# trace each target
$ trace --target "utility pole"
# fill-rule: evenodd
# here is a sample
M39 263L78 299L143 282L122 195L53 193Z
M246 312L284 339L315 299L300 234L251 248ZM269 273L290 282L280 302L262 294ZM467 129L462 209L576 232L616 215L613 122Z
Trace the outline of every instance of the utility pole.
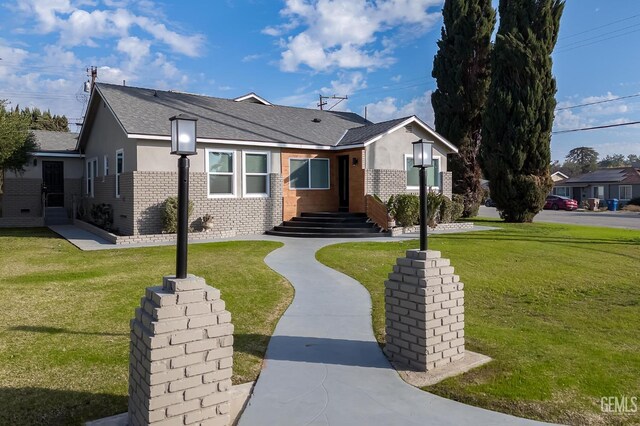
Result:
M323 106L328 104L323 100L328 99L338 99L339 101L330 107L328 110L330 110L344 100L348 99L348 96L340 97L335 95L331 96L324 96L320 94L319 97L319 101L318 105L321 111L322 109L323 111Z
M90 93L93 88L95 81L97 78L97 67L95 66L90 66L92 67L86 69L87 75L87 77L90 77L90 81L86 81L84 91Z

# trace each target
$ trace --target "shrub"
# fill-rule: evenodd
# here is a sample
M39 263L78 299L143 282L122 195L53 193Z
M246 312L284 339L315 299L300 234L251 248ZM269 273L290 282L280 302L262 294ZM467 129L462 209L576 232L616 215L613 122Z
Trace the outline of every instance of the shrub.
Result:
M178 199L175 195L167 198L164 202L162 211L163 231L165 233L177 233L178 205ZM188 211L188 217L190 217L193 211L193 202L189 200Z
M395 218L396 216L396 212L395 199L394 195L391 195L386 204L388 214L391 218Z
M453 194L452 204L451 217L451 222L455 222L463 216L464 210L464 199L462 195L458 194ZM476 214L477 216L477 211Z
M628 201L627 205L633 205L640 206L640 197L637 197L633 198L629 201Z
M400 194L393 197L393 201L390 200L392 207L389 211L393 210L395 219L403 226L411 226L418 223L419 215L419 208L420 204L418 195L408 194Z
M91 222L97 226L108 231L110 230L113 224L113 210L111 204L102 203L100 204L92 204L89 214L90 214Z
M445 198L443 194L432 192L428 192L426 197L427 211L427 225L433 228L436 226L436 220L440 213L440 210Z

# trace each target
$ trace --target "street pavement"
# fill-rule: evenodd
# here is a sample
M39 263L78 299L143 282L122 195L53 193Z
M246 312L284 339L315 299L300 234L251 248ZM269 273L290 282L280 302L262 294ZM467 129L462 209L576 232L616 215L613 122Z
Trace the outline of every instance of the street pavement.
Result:
M614 212L610 211L600 212L582 211L544 210L534 217L534 222L543 222L567 224L583 225L607 227L640 230L640 213L620 211ZM496 208L481 206L478 217L495 218L499 218Z

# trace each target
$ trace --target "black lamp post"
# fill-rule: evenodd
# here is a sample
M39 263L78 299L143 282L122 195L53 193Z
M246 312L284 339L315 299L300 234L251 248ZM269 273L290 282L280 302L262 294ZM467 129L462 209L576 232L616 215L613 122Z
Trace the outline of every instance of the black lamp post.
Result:
M419 140L413 143L413 166L419 168L419 187L420 209L420 251L427 251L427 226L426 183L426 177L425 168L432 166L433 155L432 152L433 143L422 139Z
M189 160L187 156L196 154L196 125L197 119L183 114L179 114L170 118L171 126L171 154L179 155L178 166L178 212L177 235L176 278L187 278L187 272L188 219L189 187Z

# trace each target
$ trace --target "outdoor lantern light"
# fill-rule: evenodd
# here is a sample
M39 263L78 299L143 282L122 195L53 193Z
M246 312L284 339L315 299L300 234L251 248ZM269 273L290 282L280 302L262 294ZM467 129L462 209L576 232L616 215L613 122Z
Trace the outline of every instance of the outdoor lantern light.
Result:
M417 141L412 143L413 147L413 159L414 167L428 167L432 166L432 162L433 156L432 152L433 142L428 141L421 139Z
M187 255L188 233L188 209L189 187L189 160L186 156L196 154L196 118L190 117L183 114L180 114L169 119L171 123L171 154L180 155L178 162L178 210L177 233L176 276L176 278L187 278Z
M191 117L184 114L179 114L169 119L171 123L171 154L182 155L196 155L196 126L197 118Z
M419 140L413 143L413 166L419 168L419 187L420 209L420 251L427 251L427 226L426 187L426 178L425 167L432 167L433 152L432 154L433 143L422 139Z

